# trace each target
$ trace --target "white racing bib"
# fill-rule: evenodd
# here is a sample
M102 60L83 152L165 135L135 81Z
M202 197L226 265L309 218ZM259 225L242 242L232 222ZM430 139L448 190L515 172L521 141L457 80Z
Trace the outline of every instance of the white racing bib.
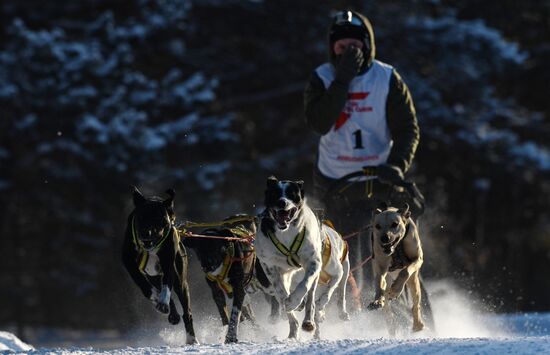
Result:
M364 74L356 77L351 81L348 91L348 99L336 123L332 126L331 130L320 138L318 154L318 167L322 174L330 178L337 179L347 174L360 170L365 166L376 166L386 162L393 144L386 121L386 103L389 90L389 83L393 68L386 64L375 60L369 70ZM326 63L315 69L324 84L327 89L334 79L334 69L331 64Z

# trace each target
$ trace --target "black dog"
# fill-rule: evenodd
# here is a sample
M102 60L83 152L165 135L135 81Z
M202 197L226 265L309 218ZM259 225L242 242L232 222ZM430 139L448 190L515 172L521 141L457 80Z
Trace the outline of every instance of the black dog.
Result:
M190 306L189 288L187 280L188 264L186 251L181 241L177 230L174 226L175 217L173 209L175 192L171 189L165 192L170 196L166 201L156 197L146 198L140 193L138 189L134 187L133 198L135 208L129 215L122 252L122 259L125 267L133 280L141 290L144 296L152 301L158 311L164 314L169 314L168 319L171 324L179 324L180 318L173 300L172 291L176 294L181 304L183 312L182 316L186 331L186 340L188 344L196 343Z
M246 238L255 235L256 230L254 220L248 216L237 215L226 218L222 227L203 230L200 234L207 237L196 237L184 238L184 244L196 252L221 318L223 325L229 325L225 340L226 343L237 342L238 325L241 320L249 320L256 326L255 317L252 310L245 290L251 283L255 283L257 275L260 274L258 278L260 288L269 287L269 282L264 275L260 265L256 261L256 256L252 245L247 241L229 240L222 238ZM232 308L229 316L227 310L226 298L232 298ZM273 310L274 305L272 303L272 314L279 309Z

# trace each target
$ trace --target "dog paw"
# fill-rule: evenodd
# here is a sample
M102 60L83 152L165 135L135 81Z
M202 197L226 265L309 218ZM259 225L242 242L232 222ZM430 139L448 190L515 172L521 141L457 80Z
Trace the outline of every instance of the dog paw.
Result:
M186 344L189 345L198 345L200 344L198 340L197 341L196 337L192 336L188 336L186 340Z
M168 314L169 312L169 305L164 303L159 302L159 303L156 304L155 309L159 312L163 314Z
M269 315L268 319L269 323L274 324L275 324L279 321L280 317L280 315L278 314L271 314L273 315Z
M324 309L317 311L317 312L315 320L319 323L321 323L325 321L326 317L326 313Z
M238 342L238 340L236 336L226 336L225 340L225 344L236 343Z
M376 310L381 308L384 307L386 301L379 299L372 302L367 306L367 310L372 311L372 310Z
M349 313L344 311L345 312L340 312L339 315L340 320L344 321L348 321L350 320L350 316Z
M173 312L168 315L168 320L170 324L175 325L179 324L181 318L177 312Z
M414 322L413 327L413 332L418 332L424 330L425 327L423 323L421 322Z
M315 323L312 321L304 321L302 324L302 329L305 331L310 332L314 331L316 327L315 328Z

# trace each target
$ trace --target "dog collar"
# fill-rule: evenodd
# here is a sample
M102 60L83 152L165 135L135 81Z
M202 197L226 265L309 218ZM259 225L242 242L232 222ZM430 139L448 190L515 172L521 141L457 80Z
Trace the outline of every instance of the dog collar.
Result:
M297 254L303 243L306 230L305 226L295 237L291 245L290 249L280 242L273 232L267 231L268 236L279 252L280 252L287 257L287 263L291 266L298 268L302 268Z

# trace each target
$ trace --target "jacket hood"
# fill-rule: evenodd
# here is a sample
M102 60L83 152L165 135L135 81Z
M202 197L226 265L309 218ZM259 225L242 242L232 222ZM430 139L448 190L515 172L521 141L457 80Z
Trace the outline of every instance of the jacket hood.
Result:
M360 71L362 74L371 66L375 56L375 44L373 28L367 17L355 11L350 11L352 16L360 20L363 24L364 36L360 36L363 43L363 49L362 49L365 61ZM350 26L346 25L342 26L336 23L336 17L333 19L328 32L328 40L329 60L333 65L337 65L337 57L332 49L335 41L340 38L345 38L337 32L341 31L346 31L346 29L352 29L355 34L360 27L358 26ZM351 36L351 38L355 38L355 36Z

